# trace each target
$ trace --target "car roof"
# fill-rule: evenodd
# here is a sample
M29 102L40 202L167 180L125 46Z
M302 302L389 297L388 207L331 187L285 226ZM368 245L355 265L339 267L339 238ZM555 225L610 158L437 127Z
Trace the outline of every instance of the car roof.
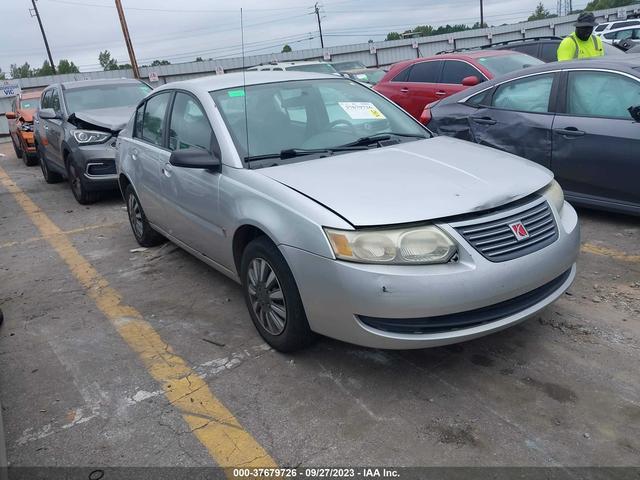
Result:
M316 60L314 61L300 61L280 62L263 64L257 65L250 68L263 67L287 67L305 65L309 65L326 64L331 65L330 63Z
M129 79L124 78L120 79L111 79L89 80L62 82L61 85L63 89L71 89L88 87L93 86L105 85L128 84L136 84L143 83L139 80L135 79Z
M483 58L497 56L503 56L517 53L520 54L519 52L513 52L506 50L470 50L472 51L444 53L436 55L412 59L399 62L393 65L394 70L410 65L424 61L433 60L444 60L448 59L467 60L474 60L481 57Z
M328 79L339 80L340 77L329 74L322 74L309 72L287 71L246 71L219 75L214 75L176 82L169 83L155 89L154 92L169 89L197 89L210 91L221 90L229 88L280 82L321 79Z

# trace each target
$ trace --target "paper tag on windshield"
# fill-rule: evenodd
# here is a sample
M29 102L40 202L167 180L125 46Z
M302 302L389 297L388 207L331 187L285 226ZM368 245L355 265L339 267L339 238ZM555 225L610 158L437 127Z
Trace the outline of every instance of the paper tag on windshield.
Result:
M357 120L386 119L386 118L375 105L369 102L339 102L340 107L348 114L351 119Z

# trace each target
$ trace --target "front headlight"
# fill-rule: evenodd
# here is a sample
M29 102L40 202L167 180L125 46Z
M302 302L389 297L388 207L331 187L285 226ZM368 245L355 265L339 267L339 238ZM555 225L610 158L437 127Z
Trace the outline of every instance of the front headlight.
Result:
M549 202L554 206L557 212L561 211L564 205L564 196L563 191L561 187L555 179L550 184L541 191L541 194L546 197Z
M428 264L447 263L456 252L456 244L441 230L434 226L425 226L404 229L384 230L359 230L349 231L324 228L337 259L363 263L388 264Z
M20 130L26 132L31 132L33 131L32 126L32 124L25 124L27 123L20 125Z
M89 144L103 143L108 140L111 136L111 134L106 132L85 130L72 130L71 132L77 142L84 145Z

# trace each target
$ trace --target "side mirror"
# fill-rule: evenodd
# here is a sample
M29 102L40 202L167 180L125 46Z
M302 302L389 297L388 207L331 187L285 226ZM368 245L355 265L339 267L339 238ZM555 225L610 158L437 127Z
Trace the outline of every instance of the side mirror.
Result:
M15 112L5 112L5 117L10 120L13 120L17 118Z
M40 109L38 114L40 119L54 119L59 118L58 114L51 108L42 108L44 109Z
M188 149L175 150L171 155L169 161L170 164L177 167L188 168L214 170L220 170L221 162L219 158L205 150L198 148L186 148Z
M480 82L479 78L476 76L467 76L469 77L465 77L462 81L462 85L467 87L471 87L479 84Z
M636 106L632 106L631 108L630 106L628 110L631 116L636 122L640 123L640 105Z

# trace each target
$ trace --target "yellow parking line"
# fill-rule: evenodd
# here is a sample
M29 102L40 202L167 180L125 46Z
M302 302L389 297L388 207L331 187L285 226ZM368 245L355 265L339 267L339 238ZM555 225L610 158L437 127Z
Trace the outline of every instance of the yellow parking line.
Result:
M73 274L132 350L136 352L152 376L163 388L167 399L181 414L193 433L209 452L218 465L227 468L227 476L233 476L228 467L275 467L276 463L251 435L243 428L235 417L213 394L206 383L170 347L136 309L123 303L120 295L77 250L67 236L11 179L0 166L0 181L26 213L46 240L66 263Z
M624 252L609 248L588 243L584 243L581 247L582 252L596 255L605 256L611 257L615 259L627 262L636 263L640 263L640 255L630 255Z

